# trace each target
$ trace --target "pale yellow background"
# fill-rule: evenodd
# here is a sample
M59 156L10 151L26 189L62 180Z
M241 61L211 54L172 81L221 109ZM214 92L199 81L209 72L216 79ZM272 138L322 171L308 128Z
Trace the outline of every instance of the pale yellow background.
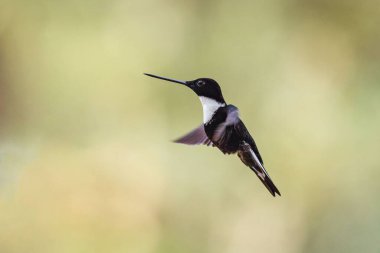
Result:
M163 253L249 253L380 252L380 135L380 2L375 0L354 1L326 0L307 1L295 0L222 1L128 0L93 1L0 0L0 253L96 253L100 252ZM170 142L202 122L201 106L194 93L182 86L146 77L143 72L187 80L203 77L212 77L221 84L226 101L240 107L241 115L257 142L269 173L284 196L274 199L255 176L236 156L225 156L215 148L178 145Z

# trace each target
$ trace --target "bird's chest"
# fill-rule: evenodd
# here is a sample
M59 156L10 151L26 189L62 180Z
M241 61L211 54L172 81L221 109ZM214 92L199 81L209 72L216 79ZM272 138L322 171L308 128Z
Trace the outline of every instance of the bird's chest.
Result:
M239 147L240 139L233 125L227 126L224 131L221 137L217 138L216 132L218 128L221 124L224 124L227 116L226 112L221 111L217 111L213 116L208 123L205 124L205 131L208 137L213 143L217 147L224 153L228 153L228 154L237 152Z

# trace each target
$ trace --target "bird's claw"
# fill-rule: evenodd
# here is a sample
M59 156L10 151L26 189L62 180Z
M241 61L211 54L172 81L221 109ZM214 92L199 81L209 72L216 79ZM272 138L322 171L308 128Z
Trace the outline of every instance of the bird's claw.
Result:
M243 141L244 142L241 142L239 146L242 151L246 152L250 151L251 147L250 146L247 142Z

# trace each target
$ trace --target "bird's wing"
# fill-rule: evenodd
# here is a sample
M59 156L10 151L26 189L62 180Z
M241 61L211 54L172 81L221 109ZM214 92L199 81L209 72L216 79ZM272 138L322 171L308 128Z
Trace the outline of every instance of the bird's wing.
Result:
M237 123L234 125L234 129L240 137L248 143L257 157L261 164L262 165L264 164L263 160L259 152L256 144L254 140L247 129L243 122L239 119Z
M223 143L231 141L233 135L238 136L239 139L242 140L239 146L238 155L244 164L253 170L260 180L274 197L276 194L281 195L279 191L271 179L269 175L264 167L262 158L259 152L254 140L239 117L239 113L237 108L229 104L226 109L227 116L225 122L219 125L215 131L212 139L223 145Z
M237 136L241 139L247 142L251 147L253 151L256 155L261 164L263 164L263 160L259 152L254 140L247 129L244 124L239 117L239 112L238 108L232 105L228 105L225 107L226 117L225 121L218 126L214 132L212 138L213 142L217 143L221 146L228 146L232 139Z
M173 142L178 143L180 143L190 145L199 145L201 144L209 146L209 145L213 145L209 138L207 136L205 132L204 126L202 123L201 125L187 134L178 139Z

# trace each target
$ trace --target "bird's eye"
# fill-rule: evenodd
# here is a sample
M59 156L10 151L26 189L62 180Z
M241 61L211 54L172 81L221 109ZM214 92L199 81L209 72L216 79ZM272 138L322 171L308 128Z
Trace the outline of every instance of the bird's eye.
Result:
M198 87L200 87L206 84L205 83L205 82L201 80L200 81L196 81L198 82L196 83Z

